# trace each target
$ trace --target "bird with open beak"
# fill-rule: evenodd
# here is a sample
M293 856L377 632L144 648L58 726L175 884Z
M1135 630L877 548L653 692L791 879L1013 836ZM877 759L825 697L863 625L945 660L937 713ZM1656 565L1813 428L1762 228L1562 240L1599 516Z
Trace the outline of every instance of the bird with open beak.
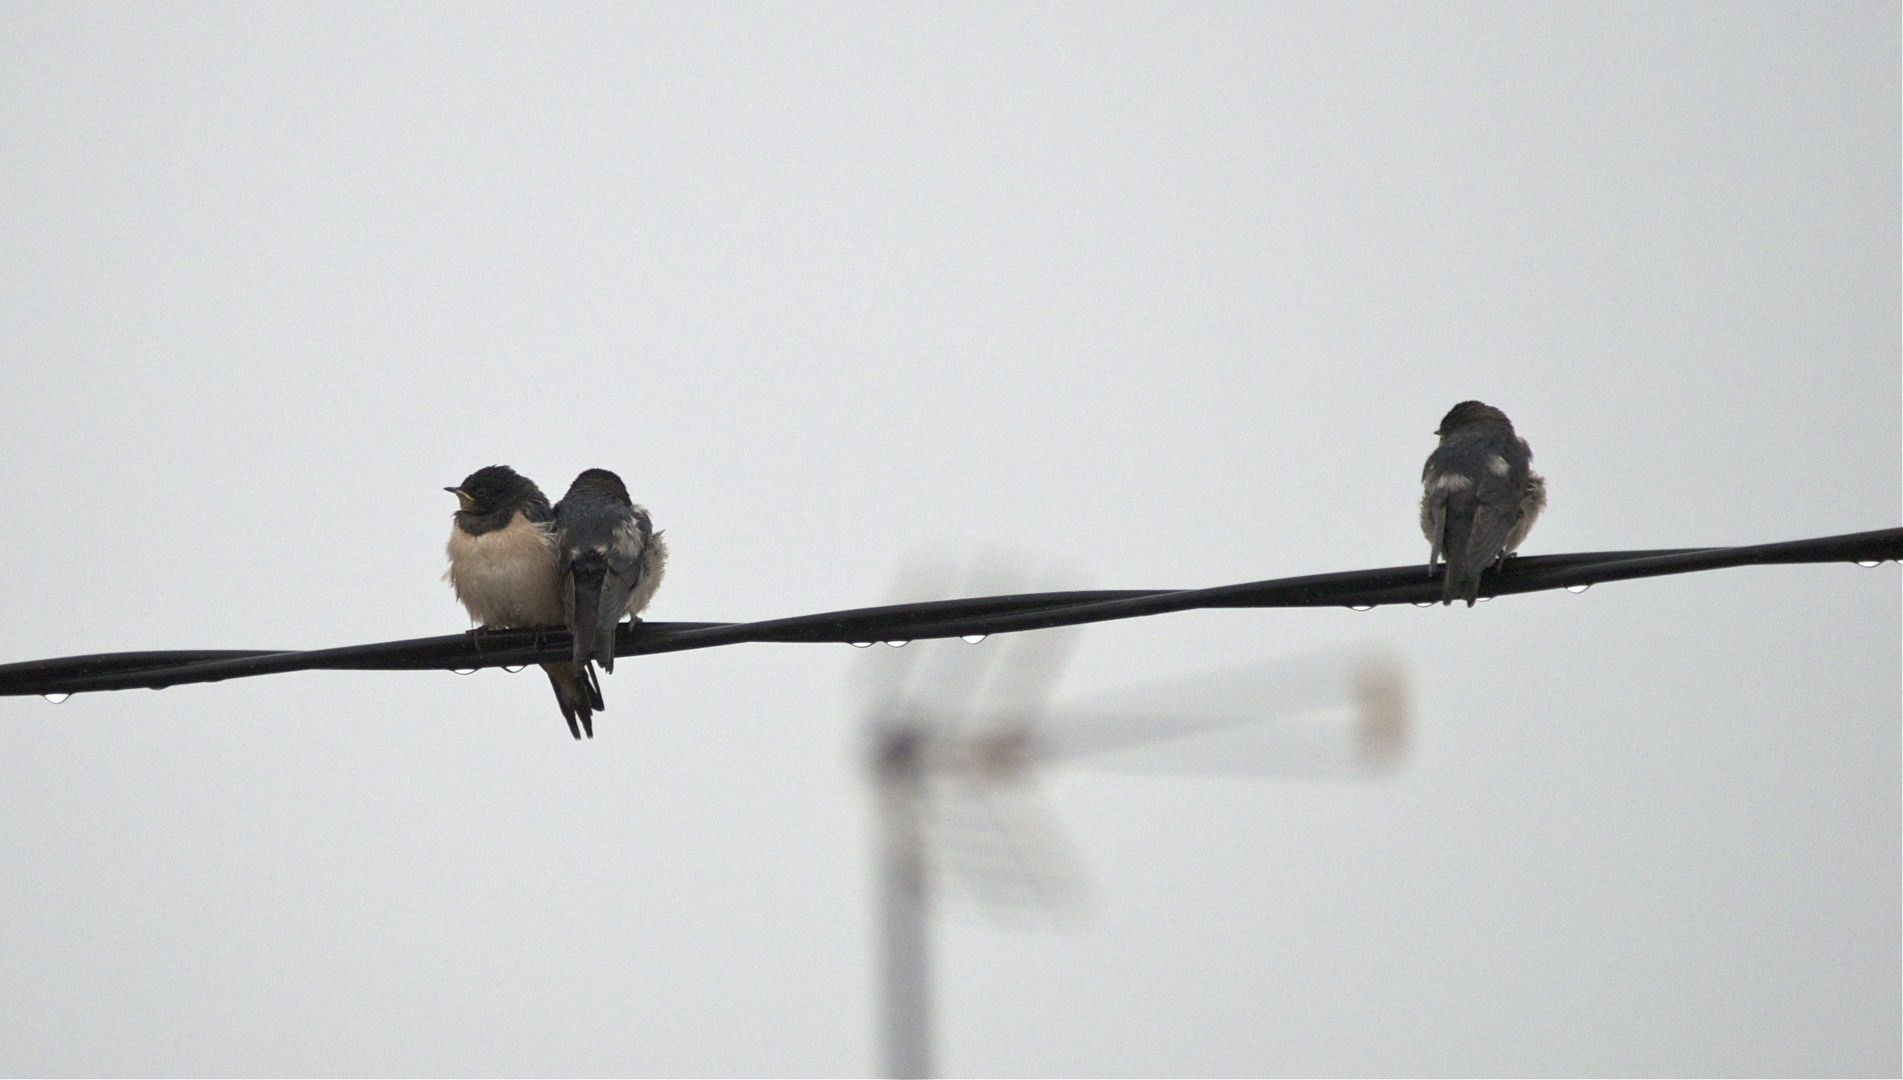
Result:
M1471 399L1457 404L1446 414L1439 428L1440 446L1427 458L1422 477L1424 492L1420 507L1421 527L1431 546L1428 570L1431 575L1438 558L1446 561L1442 592L1444 605L1461 598L1472 608L1477 597L1481 573L1489 564L1498 565L1518 548L1547 502L1543 478L1531 471L1532 452L1502 411Z
M444 576L474 622L487 629L561 627L565 621L560 568L550 503L537 485L508 467L496 465L472 473L459 485L447 488L459 501L447 547L450 565ZM542 664L573 737L592 736L592 713L605 707L590 672L567 661Z
M564 617L572 633L574 664L585 668L597 662L605 672L613 673L616 626L624 615L634 617L649 603L662 579L667 551L662 534L654 531L648 510L634 503L618 475L605 469L589 469L579 474L554 510Z

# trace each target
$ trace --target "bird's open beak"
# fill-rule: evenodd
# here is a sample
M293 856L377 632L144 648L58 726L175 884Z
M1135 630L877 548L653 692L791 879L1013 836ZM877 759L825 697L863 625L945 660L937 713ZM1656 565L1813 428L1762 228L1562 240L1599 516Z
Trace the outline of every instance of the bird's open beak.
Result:
M472 510L475 506L474 501L461 489L453 486L443 489L449 492L456 495L459 501L460 509L464 511Z

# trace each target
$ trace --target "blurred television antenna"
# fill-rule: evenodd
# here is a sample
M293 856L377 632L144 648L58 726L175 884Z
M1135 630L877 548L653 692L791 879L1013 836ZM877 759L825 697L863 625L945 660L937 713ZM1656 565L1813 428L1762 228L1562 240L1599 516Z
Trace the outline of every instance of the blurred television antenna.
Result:
M1079 762L1120 769L1316 778L1368 778L1396 765L1406 746L1408 703L1401 665L1391 654L1363 649L1209 673L1053 707L1049 701L1079 632L1070 627L962 639L887 642L865 658L856 680L875 806L880 945L881 1032L886 1076L923 1077L933 1074L930 920L939 884L949 882L991 911L1050 922L1072 920L1085 909L1087 879L1038 783L1041 768ZM1076 573L1026 553L999 548L918 558L898 576L895 601L1073 589Z

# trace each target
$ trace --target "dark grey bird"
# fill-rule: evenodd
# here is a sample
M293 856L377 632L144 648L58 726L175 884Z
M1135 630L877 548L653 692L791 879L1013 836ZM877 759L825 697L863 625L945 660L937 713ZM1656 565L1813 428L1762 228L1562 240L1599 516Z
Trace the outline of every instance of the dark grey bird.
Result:
M536 483L500 464L475 471L459 485L445 488L458 497L460 509L456 512L447 548L450 564L444 576L473 620L485 629L560 627L564 622L561 572L550 504ZM585 728L592 737L592 712L605 707L591 673L568 661L543 664L571 733L579 740Z
M662 534L654 531L648 510L632 502L624 483L615 473L602 469L588 469L579 474L554 510L563 615L573 637L574 663L584 668L596 663L612 674L616 627L624 615L637 616L647 606L662 580L667 552Z
M1439 426L1440 445L1427 459L1422 475L1421 527L1431 546L1428 569L1431 574L1438 559L1447 562L1442 591L1444 605L1461 598L1472 608L1477 596L1481 573L1489 564L1498 565L1520 545L1547 502L1543 478L1531 471L1532 452L1502 411L1471 399L1453 406Z

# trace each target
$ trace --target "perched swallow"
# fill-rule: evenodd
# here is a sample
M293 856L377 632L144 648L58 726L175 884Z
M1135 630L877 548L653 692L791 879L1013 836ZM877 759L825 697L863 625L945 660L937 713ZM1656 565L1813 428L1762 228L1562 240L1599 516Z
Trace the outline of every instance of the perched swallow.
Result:
M667 550L661 533L654 532L648 510L633 503L620 477L604 469L585 469L554 509L564 618L573 636L574 663L586 669L591 661L612 674L616 626L624 615L637 616L648 604L662 579Z
M564 621L560 565L552 525L553 513L545 494L531 481L506 466L492 466L475 471L459 485L444 489L456 495L459 502L447 548L450 564L444 576L473 620L486 629L560 627ZM592 712L605 708L598 689L589 673L566 661L540 665L548 675L570 731L579 740L584 728L592 738Z
M1462 598L1472 608L1477 596L1481 572L1490 564L1498 565L1518 548L1546 504L1544 479L1530 470L1532 453L1526 441L1515 434L1511 421L1499 410L1478 401L1465 401L1449 410L1436 433L1442 442L1424 464L1421 527L1431 546L1428 570L1431 575L1437 559L1444 559L1447 565L1443 583L1443 605Z

